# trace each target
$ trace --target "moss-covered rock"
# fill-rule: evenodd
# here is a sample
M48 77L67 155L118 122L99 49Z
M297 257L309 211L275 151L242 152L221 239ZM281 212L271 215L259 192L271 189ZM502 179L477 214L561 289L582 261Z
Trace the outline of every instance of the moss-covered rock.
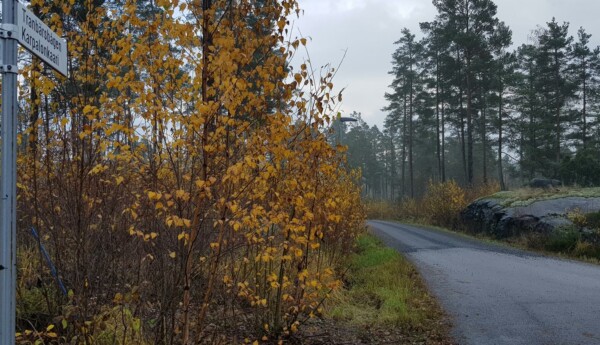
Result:
M468 205L466 209L461 212L461 217L469 231L476 233L482 232L490 234L498 238L503 238L518 235L524 232L535 232L545 234L549 234L558 228L575 227L573 221L569 218L569 214L575 212L586 214L600 211L600 197L582 196L571 196L574 194L568 194L560 196L547 196L535 198L506 197L506 191L486 198L480 199Z

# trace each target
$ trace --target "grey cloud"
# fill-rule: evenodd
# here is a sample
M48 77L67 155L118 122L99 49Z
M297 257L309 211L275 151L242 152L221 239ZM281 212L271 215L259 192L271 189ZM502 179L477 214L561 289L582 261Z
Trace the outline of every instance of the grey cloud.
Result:
M337 65L347 49L347 55L334 82L338 89L346 87L342 109L345 114L355 111L363 112L363 118L371 124L382 125L385 115L380 109L385 105L384 95L391 80L388 72L391 68L391 55L395 48L393 44L398 38L402 28L407 27L419 36L419 22L434 20L436 12L430 0L300 0L300 6L305 10L303 16L295 21L295 27L304 35L312 38L308 47L313 65L317 67L329 63ZM600 11L600 0L495 0L498 7L498 17L509 25L513 31L513 40L516 45L525 43L530 32L538 25L544 25L554 16L557 20L570 22L572 35L582 25L592 36L592 45L600 44L600 22L596 19Z

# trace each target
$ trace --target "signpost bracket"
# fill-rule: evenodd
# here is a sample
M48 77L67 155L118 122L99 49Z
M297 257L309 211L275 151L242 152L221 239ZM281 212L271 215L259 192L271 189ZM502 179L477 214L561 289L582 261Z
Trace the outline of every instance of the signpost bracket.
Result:
M11 39L17 39L17 25L13 24L0 24L0 38Z
M15 65L0 65L0 74L8 73L12 73L17 74L18 72L18 67Z

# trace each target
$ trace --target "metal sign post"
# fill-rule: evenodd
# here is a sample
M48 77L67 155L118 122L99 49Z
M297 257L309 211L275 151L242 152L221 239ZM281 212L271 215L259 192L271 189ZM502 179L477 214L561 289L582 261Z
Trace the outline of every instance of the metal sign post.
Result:
M2 23L0 27L0 44L2 60L0 64L0 73L2 73L2 119L0 137L2 150L0 184L0 345L15 345L16 317L16 277L17 273L16 258L16 164L17 148L16 144L17 101L17 41L28 50L61 74L67 76L67 42L55 33L30 11L16 0L2 0Z
M2 114L1 133L2 149L0 195L1 202L0 211L0 344L5 345L15 344L16 289L16 169L16 143L17 87L17 57L16 12L17 2L13 0L3 0L2 5L2 25L0 29L0 38L3 42L2 63L0 70L2 74L2 104L1 108Z

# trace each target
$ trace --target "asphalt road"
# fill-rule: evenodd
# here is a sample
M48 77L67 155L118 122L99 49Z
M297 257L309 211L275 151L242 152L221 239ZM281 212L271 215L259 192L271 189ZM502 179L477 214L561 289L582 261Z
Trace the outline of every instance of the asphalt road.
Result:
M476 345L498 344L525 345L567 345L600 344L600 266L547 257L506 247L489 244L448 232L383 221L368 221L372 231L388 245L404 253L416 266L432 291L452 318L454 338L459 344Z

